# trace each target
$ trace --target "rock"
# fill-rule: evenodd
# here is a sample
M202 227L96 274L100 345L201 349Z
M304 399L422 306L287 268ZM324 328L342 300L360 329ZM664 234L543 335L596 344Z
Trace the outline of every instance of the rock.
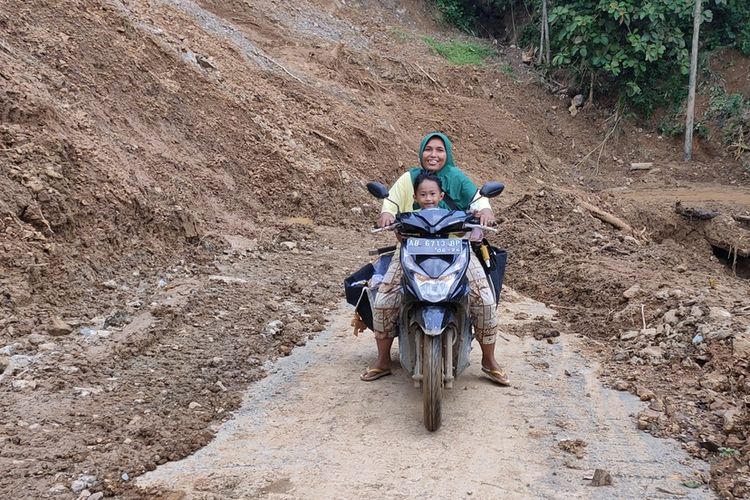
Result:
M59 345L53 342L46 342L38 346L38 350L41 352L51 352L59 350Z
M596 469L591 482L590 485L596 487L612 485L613 483L611 475L608 471L601 469Z
M100 500L104 497L104 493L102 492L92 493L88 498L88 500Z
M623 296L628 299L632 299L640 293L641 289L640 285L636 284L628 288L624 293L623 291Z
M690 310L690 317L697 319L703 317L704 314L702 309L698 306L697 305L693 305Z
M630 387L630 384L626 381L622 379L617 379L613 385L614 389L618 390L619 391L628 391Z
M731 409L724 411L721 415L723 422L723 428L724 432L729 433L735 430L738 411L735 409Z
M88 489L83 489L85 490L82 490L77 498L77 500L86 500L90 497L91 493Z
M710 307L708 316L712 321L720 323L727 322L732 319L732 314L724 308L718 307Z
M634 339L638 337L640 333L640 332L635 330L631 330L621 334L620 339L625 341Z
M118 289L119 287L116 281L112 279L104 282L102 284L103 287L114 290Z
M26 380L14 380L12 383L12 387L13 391L19 392L29 390L33 391L38 385L36 381Z
M675 288L675 289L670 290L670 297L674 298L679 300L685 298L686 295L684 291L680 289Z
M268 323L264 329L263 333L267 335L275 336L282 331L284 327L284 323L280 320L275 320Z
M13 356L17 351L17 349L15 345L9 344L0 349L0 356Z
M687 271L687 266L686 266L683 264L679 264L673 268L674 271L679 273L683 273Z
M353 207L350 209L353 214L357 215L361 215L362 213L362 208L360 207Z
M705 337L709 340L723 340L732 337L734 333L730 328L726 327L722 327L715 330L709 330Z
M655 292L654 297L660 300L665 300L669 299L669 291L665 289L658 290L660 291Z
M280 245L284 247L288 250L290 251L297 248L297 243L292 241L285 241L280 243Z
M201 404L194 401L189 403L189 409L197 409L202 407L202 405Z
M127 472L125 472L121 475L121 479L124 481L129 481L129 476Z
M98 484L97 476L86 474L81 474L78 478L71 483L71 490L75 493L80 493L84 490L94 486Z
M661 364L664 360L664 353L663 349L657 346L650 346L645 348L640 351L640 356L648 360L653 364Z
M665 313L662 319L663 319L664 323L671 325L675 325L679 322L679 318L678 317L679 313L677 309L673 309Z
M58 336L69 335L72 331L72 327L68 324L63 321L59 318L55 317L47 328L48 333L53 336Z
M692 342L695 345L697 345L703 342L704 341L704 337L702 335L698 334L693 337Z
M65 494L69 492L69 489L64 484L60 483L57 483L48 489L48 494L53 495L61 495Z
M746 360L750 359L750 326L745 332L738 334L733 338L732 343L733 356L739 360Z
M699 383L700 387L714 391L722 391L728 387L728 380L726 376L722 374L717 371L714 371L705 375L699 379Z
M45 336L38 333L33 333L27 336L27 338L28 342L33 345L37 345L41 344L45 342L46 338Z
M636 393L641 400L644 401L648 401L653 399L656 397L654 392L644 387L640 386L639 385L636 389Z
M647 328L640 330L640 334L645 336L652 337L656 336L658 332L656 328Z

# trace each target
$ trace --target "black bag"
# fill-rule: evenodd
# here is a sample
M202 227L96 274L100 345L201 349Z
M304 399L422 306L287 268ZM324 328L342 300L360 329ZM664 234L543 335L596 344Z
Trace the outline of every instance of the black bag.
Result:
M373 331L373 317L371 299L374 300L376 293L376 289L369 289L370 281L376 273L384 277L393 256L392 254L385 254L372 263L364 266L344 280L344 286L346 299L347 303L351 304L359 314L366 326Z
M507 251L490 245L487 239L483 239L481 243L473 245L475 253L481 262L495 293L496 300L496 304L499 303L504 277L507 258ZM482 245L486 245L489 251L490 262L489 267L484 260L480 248Z

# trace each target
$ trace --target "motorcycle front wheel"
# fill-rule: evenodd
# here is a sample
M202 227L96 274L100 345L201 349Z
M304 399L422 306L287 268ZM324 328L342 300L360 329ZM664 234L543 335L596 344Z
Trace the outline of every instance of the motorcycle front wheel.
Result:
M423 365L422 369L423 403L424 424L427 430L433 432L437 430L441 424L441 405L443 386L443 357L442 338L439 336L431 336L423 335Z

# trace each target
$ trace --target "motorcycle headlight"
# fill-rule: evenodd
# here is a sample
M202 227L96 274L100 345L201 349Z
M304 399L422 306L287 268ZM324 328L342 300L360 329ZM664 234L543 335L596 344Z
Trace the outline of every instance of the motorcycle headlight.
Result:
M458 278L466 262L466 255L462 253L456 259L438 278L432 278L423 273L421 269L411 255L407 257L402 264L413 273L415 283L422 298L429 302L439 302L445 299Z

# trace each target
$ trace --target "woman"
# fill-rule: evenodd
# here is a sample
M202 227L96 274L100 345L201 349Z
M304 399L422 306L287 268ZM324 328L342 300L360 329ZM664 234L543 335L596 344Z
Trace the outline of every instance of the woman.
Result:
M475 211L482 225L489 225L495 221L488 199L484 198L475 199L478 187L454 164L451 141L443 133L433 132L424 137L420 145L420 167L413 168L403 174L389 190L389 198L397 204L400 212L410 212L420 208L416 203L414 182L422 171L426 171L438 177L445 195L438 205L443 208ZM470 284L470 313L476 339L480 344L482 352L482 371L493 381L501 385L509 385L508 376L496 360L494 353L497 327L496 306L494 293L477 258L473 254L467 274ZM378 357L374 365L366 370L360 377L362 381L373 381L390 374L390 351L395 336L401 298L401 265L397 254L393 259L378 290L373 307L373 323L378 352ZM396 211L392 203L385 200L378 222L380 228L394 223Z

